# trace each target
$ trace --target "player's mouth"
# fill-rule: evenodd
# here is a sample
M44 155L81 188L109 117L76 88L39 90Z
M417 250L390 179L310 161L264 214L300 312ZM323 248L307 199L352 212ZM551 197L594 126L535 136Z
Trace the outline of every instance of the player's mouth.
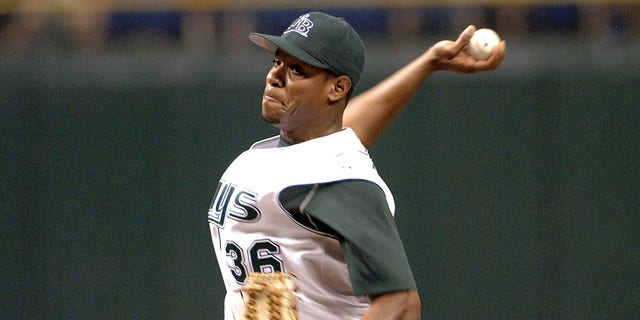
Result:
M263 99L265 102L269 103L273 103L284 104L280 100L270 95L266 94L264 94Z

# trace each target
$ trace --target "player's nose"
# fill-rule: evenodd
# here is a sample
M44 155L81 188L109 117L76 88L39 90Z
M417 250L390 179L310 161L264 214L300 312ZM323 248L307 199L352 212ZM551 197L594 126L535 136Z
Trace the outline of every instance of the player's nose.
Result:
M281 67L274 67L267 73L266 80L267 84L268 84L275 87L282 87L283 85L282 74Z

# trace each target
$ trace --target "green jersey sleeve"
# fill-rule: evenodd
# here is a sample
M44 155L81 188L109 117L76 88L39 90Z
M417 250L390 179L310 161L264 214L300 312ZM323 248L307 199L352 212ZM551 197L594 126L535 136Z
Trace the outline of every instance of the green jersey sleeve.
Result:
M376 184L365 180L345 180L330 183L288 187L281 192L279 198L284 208L295 216L303 217L315 220L309 225L314 225L320 231L335 236L340 241L354 291L357 296L374 295L400 290L415 289L416 285L399 233L386 201L384 193Z

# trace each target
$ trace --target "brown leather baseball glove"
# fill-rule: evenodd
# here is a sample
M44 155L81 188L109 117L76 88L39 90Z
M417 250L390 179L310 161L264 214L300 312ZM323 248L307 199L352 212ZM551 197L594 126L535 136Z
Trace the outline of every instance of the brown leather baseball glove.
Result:
M299 320L299 314L296 303L296 297L294 292L298 289L292 281L289 274L280 272L272 273L251 273L246 284L241 290L245 292L245 297L244 310L242 320Z

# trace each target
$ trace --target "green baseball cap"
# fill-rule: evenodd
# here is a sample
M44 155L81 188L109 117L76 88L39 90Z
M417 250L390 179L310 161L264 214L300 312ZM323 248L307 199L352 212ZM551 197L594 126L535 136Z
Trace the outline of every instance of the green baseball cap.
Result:
M249 34L250 40L257 45L273 52L278 48L308 64L328 70L337 75L348 75L354 87L360 79L364 68L365 58L364 42L357 33L344 19L335 17L321 12L310 12L299 17L279 36L254 33Z

